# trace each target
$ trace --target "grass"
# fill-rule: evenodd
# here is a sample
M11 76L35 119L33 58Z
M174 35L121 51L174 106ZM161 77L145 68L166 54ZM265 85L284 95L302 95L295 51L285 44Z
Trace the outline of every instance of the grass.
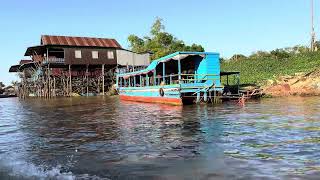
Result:
M240 71L241 75L240 76L240 80L241 84L255 84L260 85L266 80L270 79L274 79L279 76L284 75L293 75L300 72L310 72L320 67L320 52L307 52L309 53L304 53L293 55L286 59L264 58L258 58L254 59L248 58L240 60L233 60L225 61L221 63L221 71Z

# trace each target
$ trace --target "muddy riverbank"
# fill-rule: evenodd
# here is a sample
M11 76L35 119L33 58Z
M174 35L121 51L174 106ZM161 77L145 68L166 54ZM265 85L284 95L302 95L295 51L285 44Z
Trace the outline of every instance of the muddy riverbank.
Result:
M288 75L284 76L280 76L276 78L273 80L267 80L263 86L262 87L264 93L268 96L278 97L291 96L319 96L320 94L320 70L316 70L308 73L297 73L291 76Z

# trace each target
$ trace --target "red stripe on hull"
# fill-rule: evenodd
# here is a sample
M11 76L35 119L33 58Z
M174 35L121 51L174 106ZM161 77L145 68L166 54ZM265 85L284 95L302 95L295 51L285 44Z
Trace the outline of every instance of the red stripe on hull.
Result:
M183 105L182 100L180 99L174 98L158 97L148 97L136 96L132 96L120 95L120 99L122 100L131 101L141 102L152 103L161 103L166 104L179 105Z

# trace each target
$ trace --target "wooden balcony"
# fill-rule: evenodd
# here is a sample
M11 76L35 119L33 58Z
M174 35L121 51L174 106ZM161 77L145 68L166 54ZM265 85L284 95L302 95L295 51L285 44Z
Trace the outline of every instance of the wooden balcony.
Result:
M65 59L64 58L60 58L50 57L51 58L46 58L43 62L43 64L64 64L65 63Z

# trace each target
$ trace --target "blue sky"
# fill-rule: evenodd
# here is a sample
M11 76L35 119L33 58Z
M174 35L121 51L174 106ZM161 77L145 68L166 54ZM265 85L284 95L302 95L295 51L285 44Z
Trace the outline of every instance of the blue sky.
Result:
M219 52L222 57L229 57L236 53L248 55L252 52L259 50L269 50L301 44L308 45L310 37L310 0L304 0L178 0L164 0L160 1L142 0L69 0L41 1L31 0L25 1L17 0L1 1L0 10L0 46L1 52L0 81L8 84L17 77L13 74L9 74L8 70L11 65L16 63L22 58L27 47L39 44L41 34L84 36L116 38L123 47L128 48L127 38L129 34L146 35L149 31L151 25L157 16L163 18L167 31L189 44L196 43L203 45L207 51ZM320 3L316 0L316 17L315 21L317 33L320 34L318 26L320 18L318 11Z

